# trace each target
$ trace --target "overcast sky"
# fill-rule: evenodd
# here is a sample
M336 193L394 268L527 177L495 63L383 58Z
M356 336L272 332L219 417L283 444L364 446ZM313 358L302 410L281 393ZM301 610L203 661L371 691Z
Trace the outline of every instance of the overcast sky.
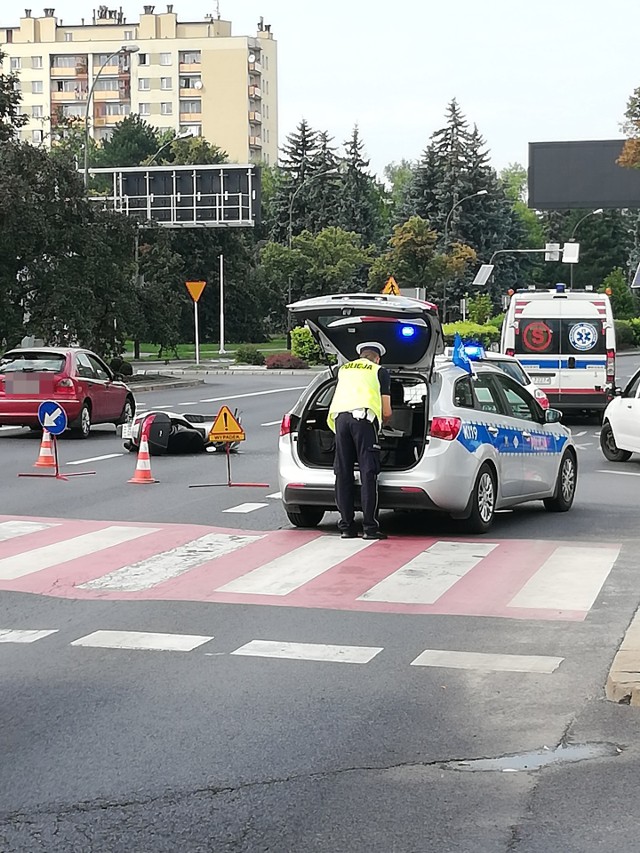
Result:
M487 140L493 163L498 169L516 160L526 165L528 141L620 138L619 126L629 95L640 83L638 42L639 0L443 0L368 0L219 0L221 17L232 21L234 35L254 35L260 15L271 24L279 49L280 142L302 117L342 142L358 122L374 170L380 173L390 161L418 158L432 132L442 125L447 103L455 97L471 123L476 123ZM79 0L49 0L64 24L79 24L81 16L90 20L93 3ZM215 0L173 0L179 19L194 20L216 10ZM143 5L126 0L122 6L129 22L137 19ZM3 25L16 24L5 5L0 19ZM121 0L106 5L119 8ZM166 7L156 2L156 12ZM36 6L32 14L43 14Z

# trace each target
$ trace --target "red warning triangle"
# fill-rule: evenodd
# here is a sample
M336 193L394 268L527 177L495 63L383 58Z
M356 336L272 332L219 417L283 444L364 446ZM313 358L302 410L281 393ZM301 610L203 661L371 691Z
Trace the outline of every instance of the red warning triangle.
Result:
M240 424L235 416L227 406L223 405L220 409L217 415L209 433L209 440L212 442L229 442L242 441L246 438L245 433Z

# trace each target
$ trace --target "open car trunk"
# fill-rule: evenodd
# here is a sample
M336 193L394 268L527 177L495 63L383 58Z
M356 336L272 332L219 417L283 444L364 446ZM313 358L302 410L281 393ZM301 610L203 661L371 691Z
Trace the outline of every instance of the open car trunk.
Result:
M427 440L428 410L428 384L422 374L405 371L391 371L391 402L393 413L392 422L379 433L379 442L381 449L381 470L401 470L414 467L423 455ZM312 467L333 468L335 449L335 435L327 426L327 417L336 382L334 378L321 386L306 407L298 428L298 452L303 463Z

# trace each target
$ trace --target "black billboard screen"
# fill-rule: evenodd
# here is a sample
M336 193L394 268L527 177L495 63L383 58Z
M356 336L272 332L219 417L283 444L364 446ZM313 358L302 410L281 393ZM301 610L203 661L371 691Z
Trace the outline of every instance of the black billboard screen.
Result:
M640 208L640 170L624 168L616 164L624 144L624 140L598 141L540 142L529 144L528 203L530 208L541 210L616 208Z

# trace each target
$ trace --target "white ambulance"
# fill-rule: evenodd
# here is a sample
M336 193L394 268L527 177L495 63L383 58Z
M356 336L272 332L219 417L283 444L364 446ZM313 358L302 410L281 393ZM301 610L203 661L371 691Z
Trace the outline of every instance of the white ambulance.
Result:
M615 358L616 350L614 321L609 296L591 291L568 291L565 285L559 283L555 289L541 291L533 289L517 292L512 296L502 330L501 351L509 355L516 356L537 386L543 389L551 406L564 412L585 412L601 414L609 402L615 382Z

